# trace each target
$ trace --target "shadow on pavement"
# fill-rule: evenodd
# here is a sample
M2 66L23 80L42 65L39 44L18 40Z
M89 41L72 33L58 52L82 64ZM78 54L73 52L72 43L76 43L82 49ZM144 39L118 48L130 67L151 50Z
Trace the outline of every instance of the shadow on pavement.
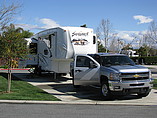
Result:
M64 84L54 85L50 85L48 86L52 88L50 89L54 89L62 93L65 93L60 95L67 95L65 94L71 95L80 99L87 99L97 101L105 101L103 97L101 96L100 91L98 88L94 88L89 86L80 86L82 87L75 89L77 88L73 88L72 84L68 83L70 84ZM127 96L115 96L110 100L109 101L125 100L140 99L137 95L129 95ZM55 95L54 93L53 95Z
M79 88L74 88L72 84L72 81L68 82L66 81L70 80L69 78L65 77L57 76L57 79L52 78L55 76L51 73L48 73L40 75L33 75L29 73L14 73L14 77L15 76L25 81L29 82L42 83L46 82L46 84L38 85L36 85L40 88L45 89L53 89L57 91L59 91L59 93L51 93L54 95L59 95L64 96L68 95L73 96L79 99L86 99L98 101L104 101L103 97L101 97L100 90L101 89L91 87L89 86L82 86ZM141 99L135 95L129 95L127 96L116 96L111 100L110 101L124 100ZM0 73L0 75L7 77L7 73ZM53 82L53 84L49 84L52 82ZM59 94L60 93L62 94Z
M43 82L41 83L46 82L53 82L60 83L66 81L68 80L66 79L68 78L64 77L57 76L57 79L54 79L54 75L51 73L46 73L41 75L37 75L29 73L15 73L14 75L22 79L23 80L27 81L28 82L40 82L38 83Z

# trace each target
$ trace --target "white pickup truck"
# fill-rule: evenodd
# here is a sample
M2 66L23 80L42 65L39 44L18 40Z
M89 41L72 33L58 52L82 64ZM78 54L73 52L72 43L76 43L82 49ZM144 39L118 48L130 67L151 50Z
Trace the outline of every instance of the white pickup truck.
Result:
M81 85L85 86L89 85L100 86L101 93L103 97L107 99L111 98L112 95L116 94L121 95L119 94L125 95L132 94L136 94L140 97L144 97L148 95L153 85L151 84L153 79L151 77L151 73L149 69L145 67L139 65L135 65L135 64L128 56L121 54L97 53L99 54L80 55L76 55L75 58L71 71L73 78L73 86L76 88L81 86Z

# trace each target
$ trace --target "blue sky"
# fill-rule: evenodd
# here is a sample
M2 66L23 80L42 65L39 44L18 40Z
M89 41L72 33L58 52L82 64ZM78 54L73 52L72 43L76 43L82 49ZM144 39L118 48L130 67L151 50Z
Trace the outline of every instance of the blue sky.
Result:
M148 28L149 23L154 20L157 21L157 0L14 0L19 3L23 5L20 9L21 13L16 16L14 23L18 26L20 26L27 30L29 30L35 33L47 28L49 28L57 26L79 26L87 23L87 27L93 28L95 30L99 25L101 20L104 19L109 19L112 25L112 28L114 32L118 32L120 37L122 36L122 38L126 38L126 40L131 40L130 34L133 33L137 33L146 31ZM6 3L10 3L13 0L5 0L6 2ZM1 0L0 1L5 1Z

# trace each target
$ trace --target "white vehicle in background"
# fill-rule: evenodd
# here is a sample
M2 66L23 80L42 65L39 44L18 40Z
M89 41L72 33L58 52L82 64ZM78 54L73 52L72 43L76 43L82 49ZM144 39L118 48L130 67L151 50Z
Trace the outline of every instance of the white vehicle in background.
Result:
M28 45L31 51L30 52L29 59L24 61L19 62L20 67L25 66L30 66L35 67L37 72L47 71L51 72L60 73L69 73L70 71L70 64L73 60L73 59L76 54L80 54L97 53L97 41L96 37L93 32L93 29L81 27L59 27L55 28L52 28L38 33L31 38L25 40L28 40Z
M119 53L127 55L130 57L139 57L139 56L136 51L130 50L121 50L121 52Z

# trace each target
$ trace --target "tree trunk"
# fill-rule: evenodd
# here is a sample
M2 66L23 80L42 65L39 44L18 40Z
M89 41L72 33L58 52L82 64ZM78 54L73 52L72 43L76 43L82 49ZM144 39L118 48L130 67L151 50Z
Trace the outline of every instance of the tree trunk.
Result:
M10 93L11 91L11 68L9 68L8 71L8 87L7 92Z
M7 92L10 93L11 91L11 59L9 59L8 64L8 85Z

